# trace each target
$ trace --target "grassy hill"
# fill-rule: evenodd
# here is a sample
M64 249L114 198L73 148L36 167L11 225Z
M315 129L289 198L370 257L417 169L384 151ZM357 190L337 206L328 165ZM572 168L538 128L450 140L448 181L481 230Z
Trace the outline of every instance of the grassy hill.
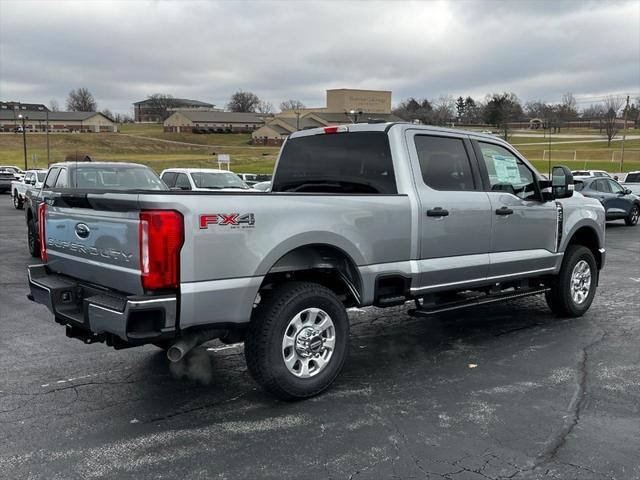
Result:
M124 124L119 133L50 134L50 162L63 161L69 153L87 154L97 160L138 162L149 165L157 171L175 166L216 168L216 154L229 154L231 158L231 169L237 172L268 173L272 171L279 148L274 147L250 145L250 134L211 134L165 133L161 125L149 124ZM571 132L572 138L552 138L552 164L563 163L573 169L590 168L618 172L618 162L611 162L612 152L620 150L620 142L613 142L609 148L605 139L599 139L595 142L585 143L563 143L568 142L594 139ZM548 171L548 162L543 159L544 151L549 149L546 139L541 135L537 137L525 137L513 136L510 141L542 172ZM14 164L20 166L24 164L23 155L22 134L0 134L0 164ZM46 135L28 133L27 140L29 167L46 167ZM628 140L625 145L625 171L640 170L640 140ZM575 150L578 161L572 162ZM37 158L35 164L31 161L34 153ZM589 131L590 136L598 131Z

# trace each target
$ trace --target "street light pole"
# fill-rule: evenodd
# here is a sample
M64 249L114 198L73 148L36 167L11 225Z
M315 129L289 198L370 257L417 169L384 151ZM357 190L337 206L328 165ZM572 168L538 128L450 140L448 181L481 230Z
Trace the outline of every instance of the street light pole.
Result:
M47 163L47 167L49 166L50 162L50 155L49 134L49 112L47 109L46 114L46 143Z
M24 169L26 170L28 169L27 160L27 156L26 135L25 118L24 116L20 114L19 117L20 121L21 119L22 127L23 141L24 159Z

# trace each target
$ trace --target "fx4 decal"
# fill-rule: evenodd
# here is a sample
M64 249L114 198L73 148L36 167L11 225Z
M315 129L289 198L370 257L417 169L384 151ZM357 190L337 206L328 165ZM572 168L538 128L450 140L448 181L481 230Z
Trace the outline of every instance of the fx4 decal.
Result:
M219 213L217 214L202 214L199 218L199 223L200 229L208 229L209 225L229 226L251 227L255 226L255 217L253 213L243 214L234 213L228 214Z

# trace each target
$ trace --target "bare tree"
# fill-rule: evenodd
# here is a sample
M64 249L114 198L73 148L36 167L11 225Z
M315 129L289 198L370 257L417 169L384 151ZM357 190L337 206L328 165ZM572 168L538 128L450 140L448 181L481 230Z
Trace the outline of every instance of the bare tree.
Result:
M603 123L608 142L608 146L610 146L612 140L618 132L619 128L617 121L618 114L624 103L624 97L612 95L605 98L603 104L605 113L603 119Z
M68 96L66 102L66 108L70 111L74 111L93 112L97 110L97 102L87 88L82 87L71 91Z
M114 117L112 113L109 109L104 109L99 113L101 113L108 118L113 121L114 119Z
M273 113L274 107L273 109L273 104L270 102L264 101L260 101L256 108L257 113L261 114L262 115L270 115Z
M280 103L280 110L283 111L298 111L305 108L305 105L300 100L290 99Z
M436 125L445 125L451 122L455 115L454 111L455 102L452 96L441 96L436 100L432 102L434 107L433 114L433 123Z
M60 109L57 100L53 99L51 99L49 103L49 110L52 112L59 112Z
M255 112L257 107L261 103L259 97L255 94L251 92L247 92L240 90L232 95L227 107L230 111L235 112Z
M178 107L178 104L174 97L168 94L157 93L148 96L148 103L147 107L150 114L155 116L158 121L165 121L171 114L170 109Z

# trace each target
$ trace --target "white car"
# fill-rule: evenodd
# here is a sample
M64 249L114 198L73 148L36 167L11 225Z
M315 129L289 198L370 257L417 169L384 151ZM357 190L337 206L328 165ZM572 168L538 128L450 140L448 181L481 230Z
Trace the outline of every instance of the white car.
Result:
M16 209L21 209L24 203L26 196L26 192L31 189L40 189L48 171L41 168L41 170L28 170L24 172L24 177L20 180L15 180L11 182L11 195L13 200L13 204Z
M586 178L595 177L600 177L613 178L608 172L601 170L578 170L576 171L572 171L573 178L578 180Z
M19 167L6 165L0 165L0 170L9 171L13 173L16 180L21 180L24 176L25 172L21 169Z
M175 190L198 191L208 191L212 190L227 191L254 191L236 174L227 170L194 168L173 168L162 171L160 177L168 187Z

